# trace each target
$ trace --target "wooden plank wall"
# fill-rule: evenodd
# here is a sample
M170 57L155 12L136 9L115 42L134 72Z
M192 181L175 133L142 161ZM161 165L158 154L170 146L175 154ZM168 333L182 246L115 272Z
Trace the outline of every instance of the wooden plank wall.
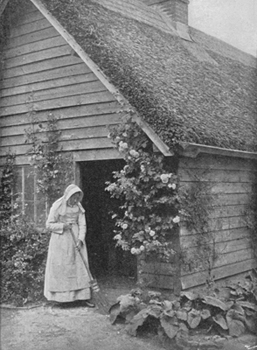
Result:
M244 273L252 269L256 264L251 247L251 241L250 234L246 226L245 217L245 211L249 202L253 185L256 180L257 175L256 170L256 163L245 159L214 156L210 155L202 155L194 159L186 158L182 158L179 165L178 175L180 179L180 189L187 188L200 179L208 184L212 199L212 209L209 216L209 229L208 236L212 241L211 248L214 253L214 258L210 259L211 263L210 269L204 264L195 264L195 266L182 266L181 275L182 290L204 284L209 275L216 281L223 282L227 279ZM181 249L185 251L191 259L197 261L198 252L197 247L198 232L190 231L181 225L180 238Z
M74 151L75 160L115 158L117 154L113 149L110 140L106 137L108 133L106 126L117 123L121 116L116 112L121 108L113 96L92 72L84 62L75 54L71 48L60 35L31 3L31 9L20 16L20 21L12 28L8 42L4 52L4 67L1 73L0 90L0 112L1 134L0 165L9 149L17 154L16 160L17 164L23 164L29 162L25 154L28 148L25 144L24 130L31 125L32 117L31 110L36 111L36 119L42 122L46 122L49 111L59 118L59 127L62 132L62 139L61 146L64 151Z

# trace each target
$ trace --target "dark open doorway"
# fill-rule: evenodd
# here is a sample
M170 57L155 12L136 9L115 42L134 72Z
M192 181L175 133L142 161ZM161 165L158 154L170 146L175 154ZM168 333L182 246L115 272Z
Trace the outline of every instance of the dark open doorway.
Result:
M87 226L88 228L86 240L88 249L90 267L93 275L97 277L118 276L136 277L136 258L129 252L123 251L122 249L115 247L115 241L113 240L115 227L111 216L111 212L116 210L120 204L118 200L112 199L107 191L105 191L106 181L113 181L112 172L121 169L124 165L124 161L120 160L106 160L102 161L80 162L81 186L84 193L82 204L86 211Z

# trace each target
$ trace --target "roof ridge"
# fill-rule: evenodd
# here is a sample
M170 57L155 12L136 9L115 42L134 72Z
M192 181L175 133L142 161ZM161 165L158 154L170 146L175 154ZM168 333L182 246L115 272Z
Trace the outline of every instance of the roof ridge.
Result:
M245 65L250 67L257 68L257 58L254 56L237 48L234 46L218 38L204 32L194 27L190 27L190 32L192 37L194 41L206 49L215 53L234 60L239 62Z
M164 20L163 16L160 12L153 8L148 6L142 2L137 0L91 0L103 6L112 11L117 12L127 17L138 21L154 27L162 31L170 34L174 36L178 35L175 27L170 24L168 24L166 20Z

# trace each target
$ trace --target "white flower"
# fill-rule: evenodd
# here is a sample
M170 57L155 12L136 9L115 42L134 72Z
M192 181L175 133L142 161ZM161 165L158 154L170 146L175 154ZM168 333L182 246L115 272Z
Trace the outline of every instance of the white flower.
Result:
M114 239L117 240L121 240L121 234L118 234L114 236Z
M179 223L180 222L180 218L181 217L177 216L173 218L173 222L175 223Z
M139 255L141 252L140 248L133 248L135 247L131 248L131 254L135 255Z
M149 235L153 237L155 235L155 231L154 230L150 230Z
M135 254L136 250L137 249L133 247L131 250L131 254Z
M126 223L122 225L122 229L125 230L129 227L128 226Z
M176 188L176 184L174 183L172 184L168 184L168 187L173 189L174 191Z
M142 172L146 172L144 171L146 170L144 165L141 165L140 168Z
M128 144L126 142L120 141L119 144L119 150L122 151L123 151L128 148Z
M136 157L134 158L138 158L139 157L139 153L136 151L132 149L133 150L129 150L131 151L129 152L131 156Z
M145 249L145 248L142 244L140 247L141 252L142 251L146 250Z
M164 183L168 183L169 179L170 176L167 174L162 174L160 177L162 182Z

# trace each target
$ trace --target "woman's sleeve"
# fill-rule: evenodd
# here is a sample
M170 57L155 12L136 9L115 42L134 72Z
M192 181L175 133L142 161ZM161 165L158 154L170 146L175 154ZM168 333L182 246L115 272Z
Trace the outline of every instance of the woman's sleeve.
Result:
M58 234L62 234L63 232L63 228L64 224L62 222L58 221L59 216L57 210L53 205L50 210L48 218L46 222L46 228L50 230L54 233Z
M82 241L86 240L85 239L87 227L86 226L86 221L85 214L81 212L79 214L78 222L79 230L78 239Z

